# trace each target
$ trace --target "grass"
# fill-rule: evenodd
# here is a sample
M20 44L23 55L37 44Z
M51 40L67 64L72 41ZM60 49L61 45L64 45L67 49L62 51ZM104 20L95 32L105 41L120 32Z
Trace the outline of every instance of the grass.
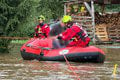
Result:
M12 40L11 43L19 44L23 44L29 40Z
M29 40L12 40L11 43L16 44L23 44L27 42ZM113 43L109 42L103 43L105 42L101 43L101 45L105 44L103 45L108 44L113 44L111 45L119 44L120 46L120 43L115 42ZM90 45L95 45L91 40L89 44Z

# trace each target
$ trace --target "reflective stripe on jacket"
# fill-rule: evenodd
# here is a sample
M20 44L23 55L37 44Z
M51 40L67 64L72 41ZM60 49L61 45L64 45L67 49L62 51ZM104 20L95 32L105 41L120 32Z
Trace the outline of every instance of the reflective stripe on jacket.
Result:
M48 37L48 35L50 31L50 29L48 25L46 24L42 25L44 26L37 25L35 29L35 34L36 34L38 35L34 37L37 37L43 38Z
M78 45L81 44L81 41L84 46L85 46L84 43L87 45L86 43L86 39L88 44L90 40L90 38L88 36L85 30L83 30L82 26L80 26L76 23L73 24L73 25L60 35L62 38L62 40L68 41L72 39L73 40L69 43L74 42L74 45ZM89 38L89 40L87 39ZM68 43L68 45L69 45L69 44Z

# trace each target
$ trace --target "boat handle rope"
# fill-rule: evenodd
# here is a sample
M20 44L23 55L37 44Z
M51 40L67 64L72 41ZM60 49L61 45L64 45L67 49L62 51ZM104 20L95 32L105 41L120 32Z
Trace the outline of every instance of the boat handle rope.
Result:
M66 62L66 63L70 69L77 78L77 80L81 80L80 79L73 69L69 62L64 54L63 53L64 58Z
M51 48L38 46L35 46L28 44L25 46L30 47L34 49L38 49L47 50L51 50Z

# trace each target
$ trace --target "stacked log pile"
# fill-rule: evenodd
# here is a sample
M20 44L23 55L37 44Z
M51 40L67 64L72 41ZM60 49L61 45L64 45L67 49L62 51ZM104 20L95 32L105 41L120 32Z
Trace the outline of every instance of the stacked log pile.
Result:
M111 13L102 15L98 14L100 13L95 13L95 23L96 25L95 30L96 32L95 33L97 37L98 37L100 41L109 41L114 39L118 40L116 39L120 39L120 12L118 13L113 13L109 14ZM86 20L85 16L87 15L81 16L80 14L78 15L71 15L76 17L73 17L74 20L81 24L82 24L83 27L86 28L87 31L89 35L93 35L92 32L93 31L91 23L92 22L91 18L92 19L91 17L89 21L88 17ZM85 18L80 18L80 17L84 17Z
M115 40L120 39L120 12L118 13L114 13L110 14L100 15L99 13L95 13L95 18L96 28L102 27L100 28L105 27L106 27L106 32L105 33L107 33L109 40L108 38L108 42L110 40L117 39ZM101 34L100 32L98 35ZM103 26L103 24L104 24L104 25ZM98 31L99 31L99 30L98 29ZM105 35L106 35L107 34L105 34Z
M96 24L100 24L104 23L107 24L111 24L111 26L118 25L120 25L120 12L118 13L107 14L101 15L100 14L96 12L95 15L95 22Z
M107 29L109 35L108 35L111 41L112 40L120 40L120 25L116 25L112 27L108 27L108 31Z

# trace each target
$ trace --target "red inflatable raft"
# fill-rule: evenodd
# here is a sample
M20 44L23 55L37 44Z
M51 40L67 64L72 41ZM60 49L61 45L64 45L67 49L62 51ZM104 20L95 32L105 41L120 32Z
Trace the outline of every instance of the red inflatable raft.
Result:
M68 61L81 62L90 62L103 63L105 59L105 53L100 49L93 46L85 47L86 48L76 47L69 47L57 49L52 49L52 40L50 39L45 39L33 38L31 39L22 46L20 50L21 52L21 56L22 56L24 60L31 60L36 59L40 61L65 61L64 57L65 55Z

